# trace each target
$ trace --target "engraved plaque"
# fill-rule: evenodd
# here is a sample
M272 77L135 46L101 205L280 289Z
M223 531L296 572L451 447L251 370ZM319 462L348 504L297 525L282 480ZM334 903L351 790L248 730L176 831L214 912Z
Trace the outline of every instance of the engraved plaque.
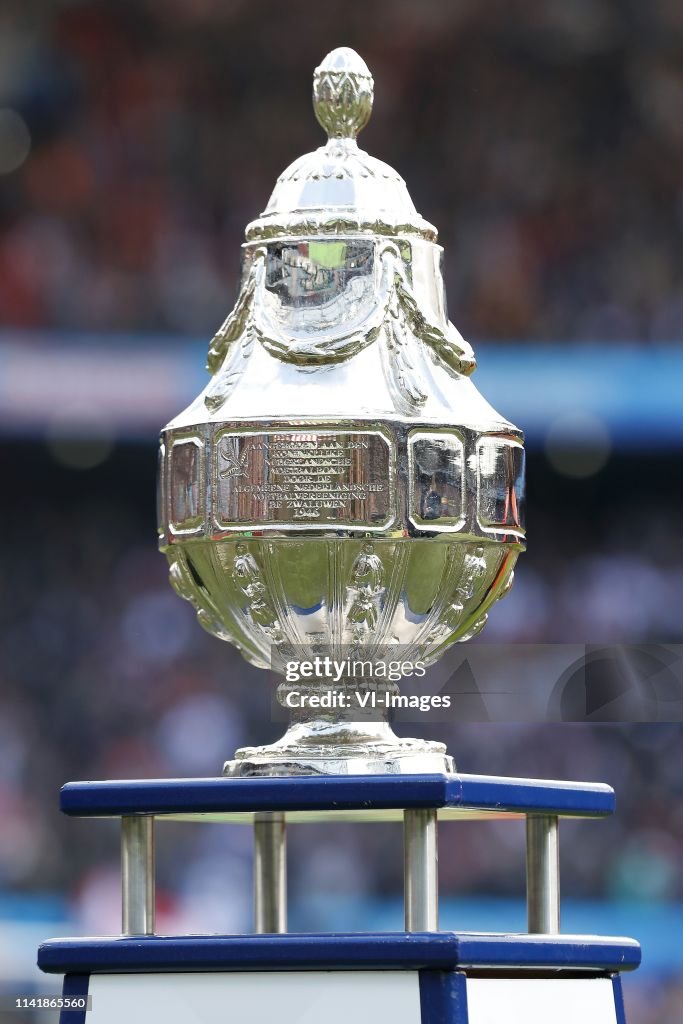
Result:
M453 432L420 431L412 433L409 440L410 504L410 518L418 526L434 530L458 530L464 523L463 502L464 498L463 485L464 452L462 439Z
M171 487L170 528L174 534L190 534L199 532L204 524L203 474L201 465L203 450L203 441L195 436L176 438L172 441L169 454Z
M478 468L478 498L479 520L483 527L507 526L519 529L523 524L524 478L524 451L520 443L514 439L492 436L481 438L477 446Z
M382 529L390 525L394 515L393 470L390 441L378 432L348 432L335 430L251 432L225 430L216 435L214 447L214 521L220 530L251 523L256 528L284 525L300 528L324 528L333 523L345 528L353 527Z

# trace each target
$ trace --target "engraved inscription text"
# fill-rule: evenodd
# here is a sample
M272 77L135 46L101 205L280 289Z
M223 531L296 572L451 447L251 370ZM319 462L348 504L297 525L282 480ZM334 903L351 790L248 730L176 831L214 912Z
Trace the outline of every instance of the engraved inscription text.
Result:
M218 526L250 522L315 526L325 524L384 526L390 519L392 486L388 441L379 433L326 431L304 432L287 431L255 434L224 432L216 438L215 461L216 522Z

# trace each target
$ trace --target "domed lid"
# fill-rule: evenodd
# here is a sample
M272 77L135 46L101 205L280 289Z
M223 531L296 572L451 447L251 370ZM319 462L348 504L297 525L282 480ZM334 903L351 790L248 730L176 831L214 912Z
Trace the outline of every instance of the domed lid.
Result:
M329 136L327 144L295 161L279 177L266 209L259 218L247 226L246 241L317 234L369 233L383 235L418 235L434 242L437 236L436 229L418 214L401 176L388 165L359 149L355 138L369 120L373 99L373 79L363 59L352 49L343 46L328 54L314 73L313 102L316 117Z

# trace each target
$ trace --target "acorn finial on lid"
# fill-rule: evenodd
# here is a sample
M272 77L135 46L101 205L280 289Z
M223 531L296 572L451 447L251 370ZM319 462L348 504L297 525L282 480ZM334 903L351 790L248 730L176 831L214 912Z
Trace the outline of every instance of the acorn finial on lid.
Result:
M340 47L330 52L315 70L313 84L313 102L316 118L330 138L355 138L368 122L372 109L374 85L372 76L363 59L352 48Z

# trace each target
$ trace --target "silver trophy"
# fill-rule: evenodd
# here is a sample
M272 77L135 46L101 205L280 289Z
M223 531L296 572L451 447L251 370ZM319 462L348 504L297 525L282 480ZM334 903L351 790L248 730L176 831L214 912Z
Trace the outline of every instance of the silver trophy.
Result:
M279 178L264 213L246 227L238 302L209 345L209 386L162 432L160 466L160 547L169 560L172 586L195 607L202 627L235 645L251 664L283 674L291 660L324 652L352 666L355 657L388 657L398 649L402 658L433 663L451 644L471 638L484 626L488 608L509 589L524 536L522 516L524 458L522 433L482 399L470 378L475 366L472 349L448 320L436 229L417 213L403 180L392 168L359 149L355 138L371 116L374 82L364 61L350 48L331 51L314 73L313 100L316 117L329 136L325 145L295 161ZM397 737L375 703L371 715L343 697L354 691L386 695L396 690L395 682L359 676L352 667L339 679L301 678L295 689L311 694L332 690L340 695L339 707L297 707L285 735L272 745L240 749L223 769L228 776L442 772L455 768L442 743ZM282 681L277 698L288 707L292 684Z

